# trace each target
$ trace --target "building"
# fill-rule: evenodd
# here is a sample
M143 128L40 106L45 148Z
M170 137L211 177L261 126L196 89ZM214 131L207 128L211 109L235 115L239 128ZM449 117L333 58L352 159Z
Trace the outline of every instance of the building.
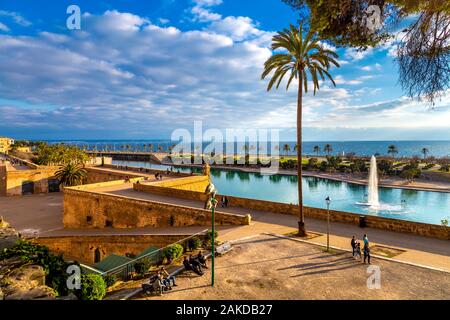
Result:
M9 138L5 137L0 137L0 153L6 153L11 149L11 145L15 144L14 143L14 139Z
M14 149L19 152L30 153L31 151L31 147L29 146L23 146L15 148Z

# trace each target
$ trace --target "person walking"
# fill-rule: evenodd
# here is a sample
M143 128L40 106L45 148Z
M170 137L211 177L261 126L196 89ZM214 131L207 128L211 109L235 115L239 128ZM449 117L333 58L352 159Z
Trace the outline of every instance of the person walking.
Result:
M360 259L362 259L361 252L361 246L360 242L356 242L355 258L356 259L362 260Z
M369 246L369 240L366 234L365 233L363 237L364 247Z
M365 245L364 248L364 265L366 262L366 258L369 265L372 263L370 262L371 258L370 253L370 249L369 245Z
M352 252L352 256L355 257L356 249L356 241L355 236L353 236L351 242Z

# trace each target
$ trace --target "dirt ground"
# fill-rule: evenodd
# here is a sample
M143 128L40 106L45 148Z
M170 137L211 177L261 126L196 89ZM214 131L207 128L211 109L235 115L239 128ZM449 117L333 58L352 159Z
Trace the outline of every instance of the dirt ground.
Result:
M372 266L380 266L381 276L381 289L369 289L366 282L370 276L367 265L353 259L349 253L341 252L326 253L320 247L274 236L262 235L257 237L239 242L234 245L233 250L222 257L216 258L216 284L214 288L210 288L211 274L209 268L201 278L190 273L178 275L178 286L161 296L152 297L136 296L135 299L196 300L209 299L228 300L251 299L263 300L278 299L357 299L450 299L450 274L389 261L372 259Z

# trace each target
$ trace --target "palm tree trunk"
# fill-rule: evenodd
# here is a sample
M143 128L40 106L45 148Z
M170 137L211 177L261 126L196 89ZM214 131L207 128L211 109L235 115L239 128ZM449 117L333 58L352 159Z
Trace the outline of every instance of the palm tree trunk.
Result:
M298 72L300 73L299 78L298 98L297 113L297 142L298 146L297 151L297 158L298 164L297 162L298 184L298 199L299 211L298 232L299 236L305 236L306 234L304 219L303 208L302 185L302 91L303 81L302 72Z

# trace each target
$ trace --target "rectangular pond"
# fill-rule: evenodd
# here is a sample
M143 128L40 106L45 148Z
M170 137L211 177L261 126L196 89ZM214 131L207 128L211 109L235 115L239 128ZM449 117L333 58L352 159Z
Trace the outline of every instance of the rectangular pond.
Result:
M303 194L305 206L320 208L326 208L325 197L330 196L332 200L330 209L340 211L420 222L441 225L441 220L450 216L450 193L379 187L379 200L383 204L382 209L375 210L365 206L360 206L355 203L367 201L367 186L315 177L303 177ZM232 170L211 169L212 180L220 194L239 197L294 204L298 204L297 185L297 176L283 175L275 175L271 176ZM112 164L127 166L140 167L165 170L171 168L168 166L152 164L148 162L126 161L116 161ZM193 168L173 168L174 171L189 172L201 172L201 169Z

